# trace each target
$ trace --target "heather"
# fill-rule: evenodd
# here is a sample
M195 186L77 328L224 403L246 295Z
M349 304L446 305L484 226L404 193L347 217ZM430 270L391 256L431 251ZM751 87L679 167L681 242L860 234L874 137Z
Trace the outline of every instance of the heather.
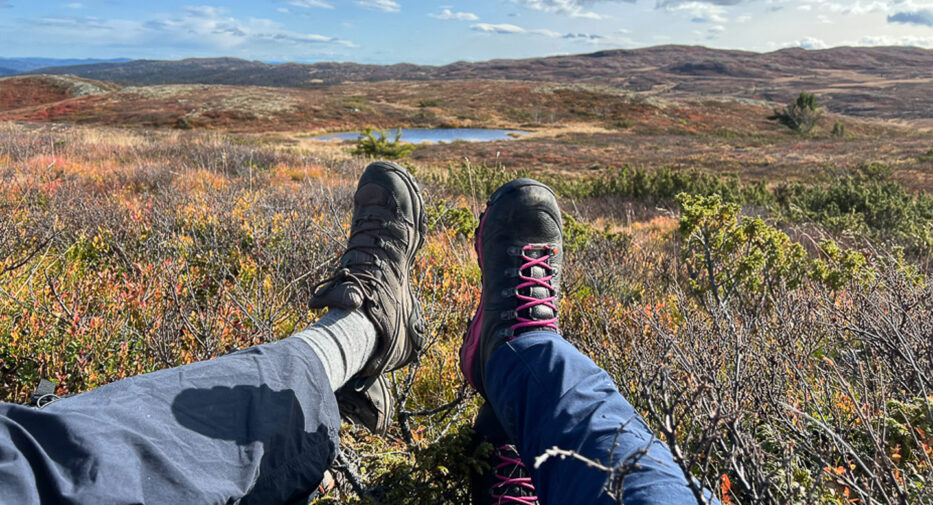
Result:
M457 348L479 294L479 272L470 246L476 216L489 192L515 176L534 176L554 186L564 207L567 242L561 325L565 335L608 371L621 391L672 449L679 465L693 480L698 497L704 487L725 503L933 503L933 294L927 279L933 232L933 197L905 186L890 166L870 163L813 167L814 176L797 180L772 180L678 168L615 166L571 177L528 164L434 163L403 161L424 184L430 231L413 276L429 322L428 343L418 363L393 374L392 383L402 403L396 425L384 440L347 425L336 467L341 489L324 503L464 503L468 472L478 464L468 428L481 399L466 386L457 369ZM220 356L233 350L279 339L314 322L321 314L306 309L311 290L340 254L349 225L350 195L366 159L341 148L325 149L249 136L192 131L153 131L5 124L0 135L0 400L24 402L42 376L59 382L59 394L74 394L129 376ZM615 490L625 487L624 472L615 472L610 481Z

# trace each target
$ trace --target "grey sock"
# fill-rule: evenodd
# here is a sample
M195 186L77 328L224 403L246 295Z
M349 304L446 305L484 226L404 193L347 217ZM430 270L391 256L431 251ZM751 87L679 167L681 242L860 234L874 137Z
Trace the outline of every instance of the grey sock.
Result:
M375 327L362 311L349 311L338 309L331 309L328 313L312 326L292 336L307 342L321 360L334 391L338 389L364 367L376 349L377 336Z

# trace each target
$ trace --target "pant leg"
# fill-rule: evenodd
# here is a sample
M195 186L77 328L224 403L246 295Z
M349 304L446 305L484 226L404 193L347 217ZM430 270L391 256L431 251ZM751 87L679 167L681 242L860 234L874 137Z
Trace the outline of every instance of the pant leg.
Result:
M335 457L338 444L339 416L336 401L321 363L305 342L294 338L255 347L212 360L134 377L52 403L42 410L0 403L0 504L201 504L252 503L274 505L307 498Z
M643 420L617 390L607 373L554 332L536 331L524 335L497 349L486 364L486 387L488 398L510 437L514 440L525 464L530 470L542 505L565 504L608 504L615 503L603 491L608 475L577 460L550 458L539 469L534 469L534 459L553 446L576 452L591 459L607 463L611 452L613 465L625 462L629 457L647 448L649 452L638 460L638 468L624 478L623 497L625 505L666 504L697 504L681 470L675 464L667 446L660 440L652 440L652 433Z

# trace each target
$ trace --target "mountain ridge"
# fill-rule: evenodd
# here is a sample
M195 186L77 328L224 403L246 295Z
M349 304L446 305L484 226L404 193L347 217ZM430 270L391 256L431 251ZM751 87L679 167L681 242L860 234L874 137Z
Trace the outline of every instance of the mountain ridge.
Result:
M226 57L176 60L141 60L34 69L31 74L70 74L84 78L130 85L211 84L287 87L314 87L356 82L454 80L492 80L558 82L573 84L590 83L614 87L637 93L670 97L725 96L785 103L803 91L818 92L827 104L840 113L895 119L933 119L933 50L909 47L842 47L820 50L789 48L766 53L690 46L669 45L637 49L614 49L582 54L520 59L498 59L480 62L461 61L439 66L402 63L383 65L337 62L272 64Z

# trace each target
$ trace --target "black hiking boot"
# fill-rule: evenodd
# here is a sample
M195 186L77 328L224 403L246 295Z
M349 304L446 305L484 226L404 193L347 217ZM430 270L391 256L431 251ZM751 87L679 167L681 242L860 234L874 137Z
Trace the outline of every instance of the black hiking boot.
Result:
M409 280L409 274L416 254L423 244L426 230L426 218L420 190L411 175L403 168L393 163L375 162L368 166L361 177L354 198L354 210L347 248L334 275L319 283L310 304L311 308L334 307L349 310L362 309L375 326L378 337L377 350L356 378L364 378L362 388L370 387L382 373L400 368L415 360L423 343L425 326L420 303L413 293Z
M468 381L485 397L485 363L496 348L528 331L543 329L558 332L557 313L562 256L562 221L555 195L546 185L530 179L517 179L499 188L491 197L481 217L475 240L475 246L482 275L482 292L478 309L469 326L460 351L461 369Z
M477 445L488 441L493 447L487 461L489 468L482 474L473 474L471 486L472 505L494 505L505 504L534 505L538 503L535 488L531 480L530 474L523 463L515 446L511 443L489 404L482 405L474 425L476 436L475 442Z
M394 418L396 402L391 390L387 376L381 375L371 385L366 386L366 379L352 379L335 393L341 417L363 426L375 435L385 435Z

